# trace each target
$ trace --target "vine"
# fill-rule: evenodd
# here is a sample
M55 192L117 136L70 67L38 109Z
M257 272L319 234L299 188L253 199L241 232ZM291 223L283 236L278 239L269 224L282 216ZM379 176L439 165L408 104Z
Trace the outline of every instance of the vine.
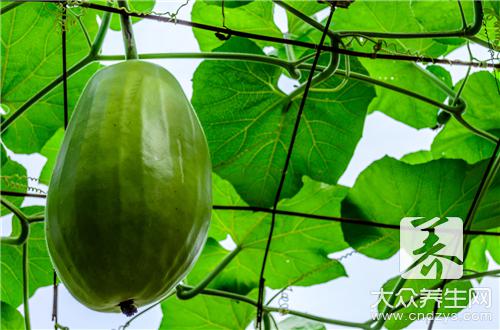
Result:
M481 182L466 219L464 233L470 235L485 235L498 236L500 233L471 231L471 225L478 207L500 166L500 156L498 152L500 144L498 137L470 125L462 116L466 105L460 97L472 67L500 68L500 64L495 62L492 54L491 63L475 61L467 42L470 58L468 62L438 59L411 52L400 53L395 44L379 38L426 38L465 37L472 41L484 22L481 1L474 1L475 16L474 23L468 27L460 2L458 2L463 24L461 30L429 33L391 33L346 31L332 32L329 27L335 7L331 7L327 22L324 26L280 0L272 1L323 33L319 45L286 38L276 38L229 29L225 24L224 5L222 0L223 28L176 19L179 11L188 4L188 0L174 13L158 13L151 11L147 13L140 13L129 10L126 0L118 0L118 8L78 0L61 4L64 25L68 12L76 18L90 47L88 55L66 71L66 55L63 49L63 74L41 90L22 105L0 125L2 133L23 113L62 82L66 84L69 77L94 61L129 59L178 58L197 58L236 61L251 61L277 66L288 72L290 76L298 79L302 70L310 72L307 81L284 98L286 110L297 97L302 96L273 208L266 208L214 205L214 209L264 212L273 215L262 266L259 285L258 301L229 292L206 288L210 283L241 251L241 246L235 249L225 257L221 263L196 286L179 285L175 292L179 299L190 299L199 294L222 297L246 303L257 308L257 327L269 329L271 320L276 325L272 312L280 312L330 324L366 329L381 329L385 319L372 320L362 323L335 320L288 309L288 305L277 308L269 305L286 287L264 304L265 272L266 260L271 244L276 215L279 214L313 219L348 223L399 230L399 226L381 223L279 210L277 206L286 175L301 116L309 91L324 92L339 91L351 78L386 88L438 107L452 116L469 131L496 144L496 148ZM268 56L238 53L199 53L137 54L130 17L138 17L213 31L227 37L233 35L314 49L316 53L296 59L291 47L286 47L288 61ZM430 63L468 65L467 75L456 93L434 76L426 72L430 81L447 93L451 100L450 104L444 104L419 94L350 70L350 56ZM1 243L22 246L23 274L23 298L26 329L30 330L28 267L28 241L30 224L43 221L43 212L29 217L3 197L0 202L20 220L21 232L17 237L2 237ZM120 14L126 55L99 55L110 20L110 13ZM67 5L96 9L105 12L95 40L91 42L89 35L78 14L74 13ZM10 176L1 176L10 188L27 190L38 194L2 191L2 195L44 197L46 193L39 189L17 183ZM334 75L344 77L339 85L331 89L322 89L313 87ZM369 42L373 43L373 53L356 52L348 48L354 41L363 46ZM465 275L461 280L500 275L500 270ZM317 64L321 51L330 52L330 63L325 68ZM0 8L0 14L6 13L25 2L19 1ZM161 303L161 300L135 316L120 328L125 329L139 316ZM496 15L494 46L498 44L500 24ZM338 70L340 54L345 55L345 70ZM395 292L404 286L405 280L400 277L395 286ZM471 238L467 238L464 256L468 253ZM383 313L393 313L398 311L387 306ZM324 42L328 35L332 44L325 47ZM65 126L67 122L67 99L65 99ZM493 47L485 30L491 52ZM67 329L56 322L55 328ZM307 275L303 275L289 285L294 284ZM63 25L63 41L67 26ZM389 303L394 302L395 296L391 296ZM352 250L345 257L358 252ZM444 286L446 281L438 285ZM312 64L307 63L313 58ZM172 296L174 291L165 298Z

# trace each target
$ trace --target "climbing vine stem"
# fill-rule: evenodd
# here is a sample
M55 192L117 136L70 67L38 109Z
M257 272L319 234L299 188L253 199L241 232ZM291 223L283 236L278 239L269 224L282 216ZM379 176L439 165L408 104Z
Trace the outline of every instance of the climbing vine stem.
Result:
M1 204L11 211L19 220L21 226L21 230L20 234L16 237L1 237L0 241L2 244L15 245L20 245L25 244L29 236L30 229L29 224L29 220L27 216L20 210L16 206L6 199L0 197Z
M201 292L201 290L205 289L216 276L236 257L241 250L241 246L237 246L234 250L229 253L223 260L223 261L218 264L216 268L211 271L197 286L189 290L185 290L182 286L178 286L176 290L178 298L183 300L192 298Z
M130 17L127 12L129 11L127 0L117 0L118 6L119 4L120 9L124 9L120 15L121 27L125 49L126 57L127 60L134 59L138 59L138 55L134 36Z
M286 311L287 314L293 315L330 324L363 329L368 329L368 322L362 323L352 322L333 319L323 317L288 309ZM230 292L218 290L210 289L203 289L199 294L205 295L226 298L246 303L256 307L258 306L258 302L246 296L241 295ZM268 306L263 306L263 312L278 312L280 313L285 311L280 308ZM183 286L183 290L189 290L193 288L188 286Z
M307 213L276 209L276 214L294 217L306 218L321 221L328 221L353 224L361 226L366 226L370 227L383 228L395 230L400 230L400 226L396 225L379 222L375 220L366 220L340 217ZM228 205L213 205L213 210L227 210L253 212L271 213L274 211L270 208L248 206ZM7 191L2 191L1 194L6 196L25 197L29 197L46 198L47 195L23 193ZM500 236L500 232L495 232L472 230L465 230L463 234L468 235ZM38 213L28 217L29 223L44 222L44 213Z
M134 17L179 25L187 26L208 31L219 32L224 34L228 33L235 36L277 43L284 45L287 44L312 49L320 49L323 51L337 51L334 46L320 45L313 43L297 40L263 35L236 30L205 24L183 20L175 18L159 16L146 13L137 13L131 12L127 15ZM458 60L441 59L428 56L396 54L389 54L367 53L346 49L338 49L337 52L340 54L373 59L379 59L396 60L439 64L457 65L461 65L477 67L491 67L500 68L500 62L495 64L480 62L465 62ZM80 6L108 12L119 14L127 12L121 9L87 2L81 2ZM434 38L433 34L423 33L418 35L422 38ZM365 32L355 32L362 35ZM394 34L394 38L397 38L398 34Z
M24 314L25 330L31 330L30 318L29 299L29 275L28 252L28 242L24 242L22 249L22 261L23 283L23 304Z

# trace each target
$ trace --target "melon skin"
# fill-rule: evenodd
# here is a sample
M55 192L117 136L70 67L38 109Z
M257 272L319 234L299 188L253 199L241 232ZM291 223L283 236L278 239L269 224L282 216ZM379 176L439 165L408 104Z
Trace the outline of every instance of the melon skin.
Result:
M85 88L69 123L48 189L45 229L49 254L60 279L75 298L91 309L103 312L120 312L119 304L131 300L136 307L157 301L165 296L183 279L194 264L206 241L212 208L211 191L211 163L206 138L195 112L176 79L166 70L158 65L137 60L129 60L102 69L92 77Z

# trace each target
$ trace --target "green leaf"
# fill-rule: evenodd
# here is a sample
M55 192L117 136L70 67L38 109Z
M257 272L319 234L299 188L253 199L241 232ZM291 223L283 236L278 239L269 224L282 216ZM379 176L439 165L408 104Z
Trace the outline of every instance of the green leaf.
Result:
M232 183L240 195L251 205L268 206L273 203L282 172L301 96L297 97L287 109L288 97L277 87L282 70L272 66L247 62L217 61L205 61L198 67L193 79L193 104L203 125L208 140L215 172ZM311 92L304 110L281 198L291 197L301 188L301 175L307 175L316 180L335 184L346 168L361 136L367 107L373 96L373 88L352 80L339 92ZM231 38L219 51L237 51L258 54L263 54L253 42L243 39ZM342 81L337 76L317 86L324 89L336 87ZM361 66L354 60L351 67L362 72Z
M362 62L369 72L371 77L426 96L436 101L443 102L447 96L429 77L433 72L428 72L416 64L398 61L384 61L362 60ZM438 108L400 93L392 91L383 87L377 86L376 88L377 96L370 105L369 110L371 112L378 110L406 124L416 128L435 127L437 122L437 114ZM444 76L447 72L445 73L441 71L439 74ZM434 67L433 71L441 70Z
M500 265L500 237L496 236L493 236L489 237L485 237L487 249L490 255L497 265ZM490 231L500 233L500 227L496 227L498 228L491 229Z
M491 132L499 136L500 134L500 113L498 110L498 104L500 104L500 95L498 91L494 76L490 73L485 71L475 73L470 76L463 90L462 95L467 104L466 112L463 117L467 121L474 126ZM452 118L434 140L431 148L432 152L438 157L455 158L463 159L470 163L474 163L492 156L495 144L472 133ZM461 81L456 84L457 90L462 83Z
M55 133L59 129L64 126L63 99L63 90L61 85L52 91L35 104L5 131L2 137L5 144L13 151L17 153L30 153L39 152ZM98 62L88 66L71 77L68 81L68 108L70 117L76 105L78 98L90 77L102 66ZM20 106L23 102L16 103L16 106Z
M421 0L411 1L411 8L416 18L425 31L431 32L446 31L457 31L462 29L462 19L459 4L456 0L444 0L436 2L432 2ZM467 24L470 25L474 22L474 9L472 1L460 1Z
M175 296L170 298L165 302L161 304L163 316L159 329L178 330L183 330L202 329L206 330L225 329L229 330L240 329L246 329L255 316L255 307L248 304L221 297L217 297L204 295L198 295L192 299L186 300L180 300Z
M24 319L21 313L14 308L10 305L0 300L1 320L0 325L0 329L5 330L19 330L24 329Z
M440 280L406 280L402 289L396 292L397 298L393 306L403 307L396 312L394 316L385 322L385 327L390 330L403 329L415 321L415 317L432 314L435 300L432 298L432 294L427 294L425 290L430 290L440 284ZM469 289L473 287L470 281L454 281L447 284L443 289L442 294L442 302L437 312L444 316L450 316L457 313L469 304ZM382 289L385 293L385 298L388 299L391 291L393 293L398 277L391 279L384 284ZM382 312L387 305L385 301L381 300L378 306L378 311ZM419 300L410 300L417 294L421 294L430 298L429 299L423 298ZM465 300L460 300L454 301L455 295L459 298L465 298ZM457 306L465 306L463 307L455 307Z
M486 249L486 240L484 236L479 236L474 238L471 242L470 248L465 261L464 265L464 269L471 270L478 272L483 272L488 270L488 260L485 253ZM479 281L482 279L478 279Z
M328 257L330 253L345 249L347 246L343 240L339 223L288 216L277 216L266 272L266 285L272 288L280 288L291 285L307 286L325 282L341 276L345 276L345 270L339 262ZM242 249L226 268L215 279L210 287L242 293L247 293L259 283L260 269L269 231L271 218L270 214L225 210L214 210L209 235L217 240L224 240L229 236ZM294 198L280 202L278 210L293 210L297 212L335 216L339 214L341 201L345 196L347 188L331 186L316 182L304 177L304 187ZM208 274L228 253L214 239L209 239L201 256L188 278L188 284L195 285ZM214 176L214 205L245 205L228 182Z
M346 217L395 225L399 225L402 218L410 216L418 216L427 218L452 216L459 217L464 221L486 167L486 162L482 162L475 165L467 165L464 161L442 159L415 165L411 165L388 157L384 157L370 165L367 169L360 174L355 184L342 204L342 215ZM345 239L353 248L370 257L380 259L387 259L396 253L399 249L399 230L356 225L343 223L342 227ZM494 221L500 216L499 198L500 194L500 178L497 178L484 198L472 225L473 229L486 229L498 226L498 221Z
M39 178L40 182L47 185L49 184L53 169L55 165L56 159L64 137L64 129L61 128L57 130L55 134L50 138L40 151L40 154L46 157L47 160L43 168Z
M290 316L283 320L284 321L279 322L278 326L279 330L327 330L324 324L319 322L295 316Z
M400 160L406 163L411 164L417 164L426 163L431 161L435 159L431 151L427 150L423 150L411 153L410 153L403 156Z
M47 251L45 239L44 223L32 223L30 226L30 234L28 242L29 293L30 297L39 288L51 284L53 276L53 268ZM23 290L22 281L23 277L22 272L22 246L2 245L1 254L1 292L2 300L11 305L17 308L22 302L22 294ZM43 211L43 207L37 206L31 206L21 209L25 214L30 215ZM13 227L15 231L19 226L15 220Z
M282 37L282 34L274 22L273 12L272 8L273 4L269 1L254 1L246 5L234 8L225 8L225 26L230 29L276 37ZM221 7L215 2L208 2L199 0L194 3L191 15L194 22L212 25L223 27L223 23ZM223 41L219 40L213 32L200 29L192 29L202 51L210 51L222 45ZM257 42L261 47L268 44L265 42Z
M357 0L351 4L348 10L338 10L335 14L335 18L333 28L334 31L367 31L382 32L405 33L417 33L426 32L413 15L411 5L412 1L408 0L394 1L385 1ZM432 56L439 56L447 51L447 46L441 44L431 39L418 38L416 39L401 39L387 40L388 44L386 48L391 52L408 53L406 52L424 54ZM369 48L364 50L370 50L373 44L369 43ZM389 67L392 64L386 63Z
M11 112L1 117L4 120L36 93L55 79L61 75L61 31L59 27L59 21L61 17L60 10L57 4L49 3L28 3L17 7L2 16L1 47L2 68L1 83L2 102L6 104ZM9 149L17 153L31 153L38 152L46 142L62 124L63 113L62 100L62 88L59 87L37 103L2 134L2 139ZM81 27L72 11L68 13L67 32L67 60L68 68L86 56L89 51L89 47ZM76 75L69 80L69 107L72 109L83 87L91 74L97 70L99 64L94 64ZM83 11L81 20L92 39L95 35L98 29L95 11L89 9Z
M426 70L430 72L439 79L448 87L451 89L453 88L453 83L451 75L451 73L447 70L441 66L437 65L428 65L427 67L426 65Z
M312 42L317 42L321 32L316 32L317 30L293 14L287 11L288 34L295 39ZM318 3L317 1L296 1L287 3L304 14L311 17L315 14L322 10L326 8L325 4ZM308 38L308 35L315 35L311 38ZM316 31L313 33L311 32Z
M235 8L239 7L244 6L254 1L255 0L202 0L205 2L210 5L211 4L213 4L221 7L223 6L226 8Z
M23 193L27 192L28 183L27 174L27 170L20 164L11 159L7 154L6 150L3 145L0 145L1 151L1 177L0 185L4 191L13 191ZM19 197L1 196L6 199L18 207L22 204L24 197ZM1 215L6 215L10 213L10 211L2 205L0 211Z

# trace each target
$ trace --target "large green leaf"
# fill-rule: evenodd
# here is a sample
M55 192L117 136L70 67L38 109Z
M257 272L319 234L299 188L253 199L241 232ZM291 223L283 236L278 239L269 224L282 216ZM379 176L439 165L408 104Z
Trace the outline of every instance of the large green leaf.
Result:
M1 117L3 121L32 96L55 79L61 75L62 66L61 61L61 31L59 23L61 16L60 10L57 4L49 3L28 3L17 7L2 16L1 47L2 68L1 83L2 103L6 104L11 113ZM62 89L60 86L37 103L2 134L2 139L9 149L17 153L31 153L39 151L45 143L63 123ZM89 48L81 27L73 14L69 14L67 25L67 62L69 67L87 55ZM69 108L73 108L83 87L90 76L98 69L98 65L94 64L76 75L69 80ZM95 35L97 28L96 13L91 10L84 10L81 20L92 39Z
M47 185L49 184L53 169L55 165L56 161L57 155L62 144L64 136L64 129L60 128L47 142L40 151L40 154L46 157L47 160L43 168L39 178L40 182Z
M413 0L411 3L411 8L417 20L421 24L425 31L439 32L446 31L459 31L462 27L462 19L459 2L455 0L444 0L433 2L421 0ZM460 1L460 4L463 10L464 16L469 26L474 22L474 7L472 1Z
M345 276L344 268L338 261L329 258L327 254L347 248L343 239L339 223L288 216L277 216L266 271L266 285L273 288L280 288L291 284L305 286L326 282L340 276ZM269 231L271 218L270 214L225 210L214 210L209 235L217 240L224 240L229 235L241 250L238 254L210 286L216 288L245 293L258 285L261 264ZM301 191L294 198L280 202L278 208L282 210L293 210L297 212L335 216L339 214L341 201L345 196L347 188L321 184L304 177L305 184ZM188 284L195 285L213 269L229 252L224 249L213 239L209 239L202 255L188 278ZM214 204L245 206L228 182L214 176Z
M467 104L466 111L464 115L464 119L474 126L493 133L500 137L500 113L497 108L500 103L500 97L494 75L486 71L482 71L472 74L469 78L463 90L462 95ZM432 145L432 151L437 157L456 158L463 159L470 163L474 163L491 156L493 152L495 145L491 142L474 134L464 127L453 118L446 125L442 131L437 135ZM456 88L462 84L460 80Z
M29 293L30 297L38 288L51 284L53 276L53 268L48 255L45 239L44 223L35 223L30 225L30 234L28 242ZM19 306L22 302L22 296L23 288L22 281L23 277L22 268L22 246L2 245L1 254L1 292L2 300L15 307ZM38 206L26 207L21 210L28 215L38 213L44 209ZM14 232L18 231L19 225L14 220Z
M411 1L383 1L357 0L346 10L338 10L335 14L334 30L343 31L348 30L382 32L417 33L427 31L412 14ZM444 101L446 97L445 93L439 89L429 76L430 73L414 63L390 60L382 60L362 59L361 62L373 78L419 93L437 101ZM380 87L376 87L377 97L370 106L370 111L381 111L396 119L416 128L432 127L436 125L437 108L399 93ZM384 39L380 53L423 54L434 56L438 56L448 51L448 46L431 39ZM355 50L372 53L374 43L368 42L363 45L353 40L351 45ZM433 13L427 14L432 17Z
M6 150L3 145L0 145L1 152L1 156L0 185L4 191L13 191L23 193L27 191L28 184L27 171L22 165L16 162L9 157ZM8 200L18 207L23 203L24 197L1 196ZM2 215L10 214L10 211L2 205L0 211Z
M363 60L362 62L373 78L419 93L439 102L443 102L447 96L432 80L429 76L434 74L423 69L418 65L414 63L408 63L397 61L383 61ZM376 86L377 96L370 105L369 110L371 112L378 110L406 124L416 128L434 127L437 122L437 114L438 108L423 102L382 87ZM437 79L449 79L449 77L444 76ZM447 71L441 68L445 74L449 74Z
M24 320L22 314L10 305L0 300L1 319L0 324L0 328L3 330L19 330L24 329Z
M243 62L224 61L226 62L205 61L198 67L193 79L193 96L192 101L204 128L207 136L215 172L231 182L242 197L251 205L268 206L273 203L283 168L300 99L299 95L287 109L287 95L278 88L277 83L282 70L273 66ZM373 96L373 88L352 80L341 90L337 92L319 91L310 93L302 118L283 191L280 197L291 197L301 188L301 175L307 175L316 180L334 184L345 170L361 136L367 107ZM217 50L224 51L235 51L262 54L259 48L251 41L233 38ZM340 78L333 77L319 86L324 89L331 88L340 83ZM359 71L363 69L354 61L352 66Z
M189 300L180 300L175 296L170 298L165 302L161 304L163 316L159 329L172 330L190 330L195 329L206 330L225 329L229 330L242 329L246 329L255 316L255 307L251 305L225 298L202 295L199 295L194 298Z
M427 315L432 314L434 306L433 293L425 293L440 284L440 280L420 280L407 280L401 290L396 291L397 297L394 306L401 306L402 308L396 312L394 316L385 322L385 327L390 330L395 330L402 329L414 322L416 317L422 317L419 315ZM469 301L469 290L472 286L470 281L454 281L447 284L443 289L442 294L442 302L437 311L441 316L451 316L466 307ZM384 284L381 291L385 292L384 297L388 299L391 291L393 293L398 277L391 279ZM378 306L378 311L382 312L386 306L386 302L382 300ZM424 296L419 300L411 300L416 294L421 294ZM455 294L460 300L455 301Z
M317 321L311 320L306 319L295 316L290 316L283 320L284 321L279 322L278 326L279 330L327 330L324 324Z
M335 14L333 29L335 31L345 31L345 30L382 32L403 33L419 33L427 31L419 24L417 19L413 15L410 0L394 1L383 1L357 0L346 10L338 10ZM407 52L425 54L435 56L440 55L447 51L448 47L437 42L431 39L419 38L415 39L388 39L388 51L405 53ZM431 11L428 15L434 15Z
M470 246L464 265L464 269L479 272L483 272L488 270L488 260L486 256L486 244L487 242L485 236L478 236L471 241Z
M230 29L276 37L282 37L282 34L274 22L272 6L272 2L268 1L254 1L246 5L234 8L225 8L225 26ZM208 2L199 0L194 3L191 15L194 22L218 26L223 27L222 11L220 6L215 2ZM194 29L193 31L196 38L202 51L210 51L224 44L213 32L200 29ZM258 42L261 47L268 44L264 42Z
M486 161L475 165L467 165L464 161L443 159L415 165L411 165L388 157L384 157L370 165L358 178L355 184L342 204L342 215L347 217L398 225L403 217L415 216L432 218L437 217L455 216L465 219L470 206L486 167ZM371 249L365 249L361 252L370 257L381 259L389 258L399 250L399 230L370 227L343 223L342 227L345 239L355 249L369 245ZM498 218L500 214L500 178L497 177L484 199L474 220L472 228L477 229L484 229L498 227Z
M491 236L485 238L486 242L486 246L487 250L497 265L500 265L500 238L497 236ZM500 227L493 229L489 231L500 233Z

